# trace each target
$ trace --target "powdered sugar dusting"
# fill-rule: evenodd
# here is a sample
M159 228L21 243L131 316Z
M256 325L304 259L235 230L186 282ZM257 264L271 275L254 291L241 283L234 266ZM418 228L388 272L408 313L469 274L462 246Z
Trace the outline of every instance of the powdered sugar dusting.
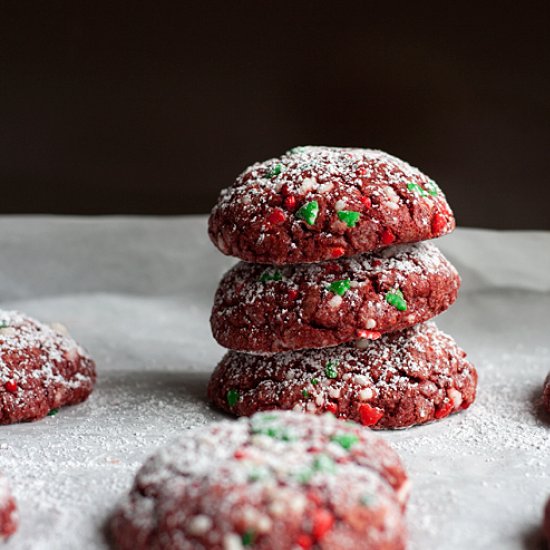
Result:
M375 250L393 243L416 242L440 236L454 230L454 217L441 190L430 178L400 159L378 150L319 146L315 147L298 147L279 157L252 165L239 176L233 185L223 190L210 218L210 237L221 251L248 261L273 264L313 262Z
M415 326L400 333L390 333L375 341L367 340L352 344L318 350L308 350L283 353L260 357L244 353L228 352L213 375L208 393L215 404L238 415L278 407L317 413L328 410L346 418L351 418L375 427L404 427L441 418L469 406L475 395L476 373L452 338L442 333L432 322ZM367 403L377 411L377 417L362 418L361 412ZM238 393L234 403L227 403L226 392L232 390Z
M0 310L0 424L41 418L52 409L84 400L90 392L95 381L95 365L87 354L68 334L65 328L56 330L17 312Z
M138 474L133 491L123 503L112 525L120 542L130 535L133 541L122 542L122 549L148 537L149 545L160 535L165 540L178 540L177 548L205 548L224 544L228 537L235 541L231 547L242 548L250 537L258 548L271 548L275 542L283 548L278 532L286 529L291 535L287 543L294 545L298 536L309 537L313 543L318 536L315 517L327 514L333 530L340 538L339 547L352 549L363 538L371 544L400 538L402 530L398 499L406 499L405 478L396 455L381 441L358 426L335 420L333 416L311 417L289 412L275 412L233 422L225 421L197 431L161 450L149 460ZM180 515L168 525L163 523L174 507L176 502ZM369 523L363 509L379 518L376 526ZM349 519L353 514L363 518L362 527ZM162 535L156 530L164 524Z

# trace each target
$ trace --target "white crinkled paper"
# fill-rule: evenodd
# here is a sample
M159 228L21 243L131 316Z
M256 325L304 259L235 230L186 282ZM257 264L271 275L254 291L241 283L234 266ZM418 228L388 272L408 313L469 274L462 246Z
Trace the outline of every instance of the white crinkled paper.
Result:
M208 375L224 352L211 337L208 319L216 283L234 260L221 255L207 240L205 217L167 218L68 218L16 216L0 218L0 295L3 308L17 308L46 322L61 321L98 362L99 382L90 401L34 423L0 427L0 468L9 478L20 508L20 528L5 549L62 550L107 548L103 526L119 496L128 489L137 470L147 455L181 433L221 417L209 408L204 397ZM538 549L543 502L550 494L550 423L534 411L546 373L550 371L550 232L501 232L461 229L436 242L464 277L459 301L436 322L467 351L480 373L478 400L469 411L437 423L402 431L380 433L394 445L406 463L414 487L408 513L412 549Z

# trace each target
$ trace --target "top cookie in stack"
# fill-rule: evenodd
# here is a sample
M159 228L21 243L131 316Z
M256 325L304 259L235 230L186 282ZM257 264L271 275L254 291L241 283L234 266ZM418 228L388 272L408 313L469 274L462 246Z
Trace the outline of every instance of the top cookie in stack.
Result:
M209 219L209 236L222 252L245 259L228 272L219 285L211 318L214 337L222 345L236 351L228 352L210 379L209 397L219 407L240 416L267 409L286 408L316 413L327 411L376 427L404 427L440 418L469 406L474 400L478 376L454 341L427 321L448 308L456 299L460 282L459 274L433 244L420 242L446 234L455 228L454 217L440 188L419 170L396 158L376 150L309 146L295 148L281 157L255 164L238 177L234 185L223 191Z
M454 217L444 196L434 181L402 160L378 150L309 146L295 148L280 157L252 165L241 174L233 185L222 192L209 220L209 233L213 242L223 253L251 262L277 265L318 262L370 252L394 244L418 242L442 236L455 228Z

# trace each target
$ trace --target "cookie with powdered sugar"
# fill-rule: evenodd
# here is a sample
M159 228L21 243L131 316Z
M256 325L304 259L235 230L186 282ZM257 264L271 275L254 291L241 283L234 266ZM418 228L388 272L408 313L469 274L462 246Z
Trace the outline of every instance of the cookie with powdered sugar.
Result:
M208 389L209 400L217 407L236 416L251 415L260 410L288 409L316 414L331 412L339 417L356 421L376 429L393 428L404 428L440 419L469 407L476 397L477 372L451 337L438 330L432 322L413 327L401 332L387 334L377 341L359 339L356 343L318 350L306 350L268 355L255 355L233 351L226 354L212 375Z
M548 374L543 387L542 404L545 409L549 414L550 412L550 374Z
M452 231L455 226L454 216L441 190L433 180L405 162L384 152L369 149L308 146L294 148L280 157L257 163L246 169L229 188L223 190L209 220L209 234L214 244L225 254L235 256L245 261L280 265L294 263L316 262L373 251L393 244L417 242L438 237Z
M7 481L0 473L0 541L8 538L16 531L18 522L16 505Z
M18 312L0 310L0 425L40 419L49 414L55 414L60 407L79 403L85 400L93 390L96 377L95 363L81 347L66 333L66 329L61 325L48 326Z
M116 509L110 525L116 547L122 550L168 549L175 550L240 550L249 546L259 550L326 548L353 550L359 548L400 550L405 547L404 505L408 495L408 481L399 458L386 442L358 425L337 420L333 415L316 416L279 411L267 414L262 413L236 422L224 421L197 429L151 457L138 473L132 489Z
M213 336L223 346L234 350L263 353L333 346L361 337L375 339L385 332L401 330L432 318L447 309L456 299L460 283L459 274L431 242L411 245L400 245L377 252L318 264L305 264L277 267L241 262L225 274L218 288L211 317Z

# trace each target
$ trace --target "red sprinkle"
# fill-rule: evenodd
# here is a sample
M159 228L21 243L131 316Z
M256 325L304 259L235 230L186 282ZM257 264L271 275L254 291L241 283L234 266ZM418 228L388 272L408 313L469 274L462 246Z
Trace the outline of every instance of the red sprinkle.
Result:
M308 550L312 547L313 543L313 542L310 536L306 534L300 534L296 542L297 545L304 550Z
M434 416L436 419L440 419L449 415L453 409L453 403L450 401L446 402L448 403L444 403L439 407L441 408L436 409Z
M245 457L246 455L245 451L241 449L237 449L234 453L234 458L238 460L239 460Z
M327 510L323 509L319 509L314 513L313 520L313 525L312 534L314 539L318 540L324 537L330 530L334 524L334 518L332 514Z
M273 224L278 225L284 222L286 218L284 211L278 208L276 208L268 215L267 220L269 223Z
M362 404L359 409L360 418L362 424L366 426L370 426L374 425L384 416L383 412L376 408L374 408L367 404Z
M296 300L299 294L297 290L293 289L290 289L288 292L288 298L291 302L292 301Z
M290 193L290 192L288 184L285 183L281 188L281 194L285 197L286 197L291 194Z
M331 258L338 258L344 255L345 253L345 249L342 247L332 247L330 250L330 254Z
M284 200L284 205L287 210L292 211L296 208L296 204L297 202L295 197L291 195L292 196L287 196Z
M438 213L436 213L432 219L431 225L432 233L436 234L440 234L445 228L447 224L447 219L442 214Z
M358 331L357 329L357 337L360 338L368 339L373 340L377 340L381 337L381 333L382 332L363 329L359 329Z
M360 176L362 176L366 175L367 171L367 168L364 166L359 166L357 170L357 174Z
M326 405L325 408L326 411L336 415L338 411L338 407L337 404L331 402Z
M16 382L12 381L7 381L4 386L7 391L12 393L16 393L18 388Z
M391 244L396 240L396 236L395 235L392 231L388 229L384 229L384 230L381 235L381 240L382 244L386 245L390 245Z
M363 195L360 199L361 202L367 210L371 208L372 204L370 197L364 196Z

